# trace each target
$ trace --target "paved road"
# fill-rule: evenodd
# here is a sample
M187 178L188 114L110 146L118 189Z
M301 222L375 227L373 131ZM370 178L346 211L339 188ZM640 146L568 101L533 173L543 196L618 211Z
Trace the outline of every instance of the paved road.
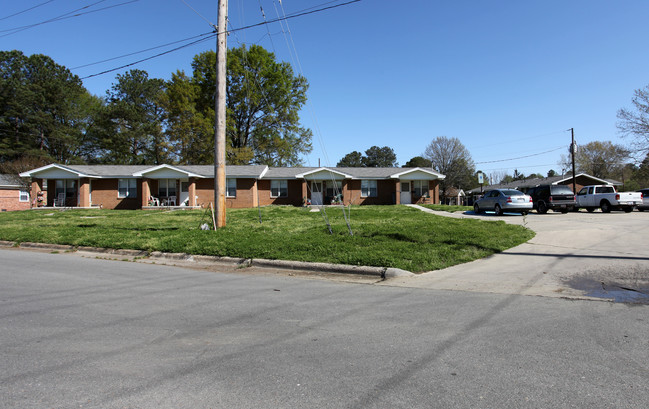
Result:
M310 408L534 408L644 408L649 400L649 307L602 302L355 284L248 272L225 273L130 262L101 260L72 254L0 249L0 408Z
M392 280L384 284L424 288L562 297L581 297L593 290L602 290L602 282L610 289L619 286L643 290L649 295L649 212L614 212L607 214L599 212L591 213L583 212L562 214L550 212L544 215L531 213L527 216L509 214L499 217L490 214L478 216L469 211L465 214L433 213L446 216L488 220L502 220L508 223L524 225L535 231L537 235L529 242L488 258L412 277Z

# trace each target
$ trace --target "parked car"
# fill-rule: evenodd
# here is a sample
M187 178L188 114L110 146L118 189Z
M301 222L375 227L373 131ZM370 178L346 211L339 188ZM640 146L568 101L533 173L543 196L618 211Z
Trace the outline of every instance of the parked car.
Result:
M548 210L559 211L562 213L566 213L573 210L577 204L575 194L568 186L562 185L553 185L547 184L545 185L540 185L528 190L527 194L532 197L533 203L533 208L536 209L538 213L543 214L547 213Z
M533 207L533 202L531 197L515 189L496 189L485 192L485 195L474 203L474 210L476 214L486 211L494 211L496 215L500 215L504 212L517 212L526 215Z
M642 194L643 202L643 204L636 206L639 211L649 210L649 188L645 188L638 191Z
M643 205L643 198L641 193L637 192L617 192L613 185L593 185L584 187L577 193L577 207L586 209L591 212L600 207L603 213L608 213L612 210L622 210L628 213L632 211L635 206Z

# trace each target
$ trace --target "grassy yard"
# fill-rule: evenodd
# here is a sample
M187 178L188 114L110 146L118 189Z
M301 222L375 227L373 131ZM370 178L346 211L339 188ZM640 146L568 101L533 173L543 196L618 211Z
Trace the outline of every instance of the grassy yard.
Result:
M451 205L429 204L424 204L426 205L421 205L421 206L437 211L443 211L452 212L461 211L463 212L468 211L472 211L474 207L468 206Z
M329 234L321 212L311 212L306 208L272 206L261 208L262 224L259 223L258 209L244 209L228 210L226 227L217 231L205 231L198 229L201 221L211 223L211 217L201 210L185 211L68 210L64 211L41 210L0 213L0 239L19 242L37 242L99 247L239 257L338 263L342 264L393 267L415 272L434 270L478 259L520 244L532 238L535 233L520 226L508 225L503 222L448 218L432 215L404 206L371 206L351 207L351 226L355 235L349 236L341 208L329 208L326 213L334 234Z

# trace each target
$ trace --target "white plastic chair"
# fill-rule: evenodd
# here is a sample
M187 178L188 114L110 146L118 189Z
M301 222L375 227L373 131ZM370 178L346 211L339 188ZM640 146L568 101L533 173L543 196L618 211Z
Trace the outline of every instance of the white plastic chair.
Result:
M59 193L57 198L54 199L54 204L53 202L54 207L65 207L65 193Z

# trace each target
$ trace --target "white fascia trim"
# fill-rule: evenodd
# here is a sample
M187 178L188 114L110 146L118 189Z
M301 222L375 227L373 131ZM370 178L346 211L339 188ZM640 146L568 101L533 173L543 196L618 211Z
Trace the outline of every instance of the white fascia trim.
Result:
M154 167L143 170L144 171L134 173L132 176L137 177L142 177L146 174L162 169L167 169L179 172L179 173L183 173L188 177L205 178L201 175L197 174L166 164L162 164Z
M600 178L595 177L584 173L580 173L575 176L575 179L581 176L587 177L595 180L600 182L600 184L607 185L611 185L611 183L610 182ZM573 179L573 177L571 176L554 182L553 185L556 185L562 182L569 181Z
M422 168L417 167L412 169L391 175L390 178L396 179L399 178L404 175L418 171L420 171L434 176L438 179L445 179L446 176L438 173L434 171Z
M257 179L262 179L267 172L268 172L269 168L267 165L263 168L265 169L260 173L261 174L257 176Z
M36 169L25 172L19 174L20 177L33 177L33 174L37 173L54 168L66 171L78 175L78 177L97 177L82 173L70 168L57 164L51 164Z
M295 178L305 178L305 176L323 171L333 173L344 177L345 178L352 178L352 176L339 171L324 167L320 167L320 168L306 172L299 174L296 175Z

